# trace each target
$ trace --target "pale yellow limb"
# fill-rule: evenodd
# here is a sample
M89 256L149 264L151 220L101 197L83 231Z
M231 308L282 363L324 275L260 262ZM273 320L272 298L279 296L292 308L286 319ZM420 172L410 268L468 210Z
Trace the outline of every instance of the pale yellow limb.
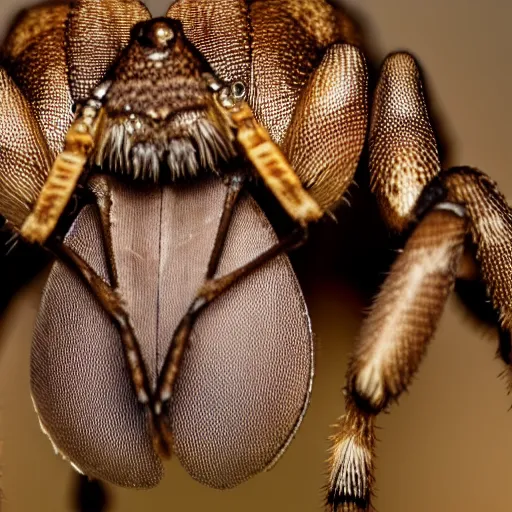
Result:
M235 106L230 112L231 119L236 129L236 138L262 179L291 218L303 226L320 219L324 213L312 196L304 188L300 180L277 144L273 142L268 132L261 124L257 122L251 109L247 103L243 101Z
M54 230L75 189L87 163L89 157L94 147L96 135L102 116L103 110L85 106L70 127L66 135L64 150L58 155L50 171L47 179L42 189L32 212L26 219L21 229L22 236L28 241L34 243L44 244Z

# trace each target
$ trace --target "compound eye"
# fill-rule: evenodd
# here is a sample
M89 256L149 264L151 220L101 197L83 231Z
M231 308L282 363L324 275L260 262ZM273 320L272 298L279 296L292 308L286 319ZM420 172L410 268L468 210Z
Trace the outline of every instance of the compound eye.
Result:
M145 36L146 30L146 23L142 22L140 22L132 28L131 35L132 39L139 41L143 39Z

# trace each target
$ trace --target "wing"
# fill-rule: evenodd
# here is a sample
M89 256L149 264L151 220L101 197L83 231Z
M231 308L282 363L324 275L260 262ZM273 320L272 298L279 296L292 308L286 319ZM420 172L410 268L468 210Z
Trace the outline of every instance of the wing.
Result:
M312 337L304 300L288 259L283 255L238 284L206 310L196 325L180 374L170 412L176 454L193 478L217 488L231 487L270 466L285 449L302 418L308 402L312 376ZM118 333L87 290L68 270L57 264L51 272L38 318L32 352L32 391L42 424L61 452L86 473L124 486L147 487L157 484L163 470L153 451L143 412L135 399L124 364ZM112 231L122 297L126 301L153 381L163 362L173 331L203 278L223 205L224 187L217 179L171 189L146 189L116 185L113 190ZM236 209L219 271L232 271L276 242L274 231L253 200L245 197ZM82 211L66 241L106 277L98 224L92 210Z

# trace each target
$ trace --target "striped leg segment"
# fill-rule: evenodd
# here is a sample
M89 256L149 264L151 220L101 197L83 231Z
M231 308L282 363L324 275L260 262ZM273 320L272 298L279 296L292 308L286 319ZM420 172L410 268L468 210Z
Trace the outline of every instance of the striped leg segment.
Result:
M332 510L346 512L369 510L371 493L373 460L373 428L376 415L405 390L416 372L441 315L447 298L454 285L458 266L463 250L466 231L466 220L463 208L447 203L440 203L416 228L401 254L395 262L364 324L356 350L350 362L347 377L346 413L334 438L331 461L331 476L328 500Z
M361 336L348 368L346 395L346 413L335 436L330 463L330 487L327 500L330 510L348 512L369 510L373 479L373 430L376 415L403 392L417 369L455 279L456 267L462 251L465 232L464 209L446 204L428 214L418 226L394 264L362 328ZM416 219L416 204L425 187L441 170L434 133L429 119L420 72L415 60L408 54L391 54L384 62L374 96L369 135L369 163L372 191L376 197L383 217L392 231L405 231ZM345 449L344 446L357 446L359 449ZM360 439L372 439L363 444Z
M32 211L25 221L21 229L21 234L27 241L43 245L54 231L60 218L71 198L83 173L85 172L88 160L95 146L97 134L100 129L103 112L102 101L111 83L105 81L95 89L83 108L79 110L73 122L67 131L64 150L57 155L46 181L39 195Z
M331 469L327 502L330 510L345 512L356 512L368 510L373 482L375 433L374 431L375 417L372 413L365 412L356 406L352 397L348 395L345 402L345 414L339 421L336 434L332 438L333 445L329 462Z

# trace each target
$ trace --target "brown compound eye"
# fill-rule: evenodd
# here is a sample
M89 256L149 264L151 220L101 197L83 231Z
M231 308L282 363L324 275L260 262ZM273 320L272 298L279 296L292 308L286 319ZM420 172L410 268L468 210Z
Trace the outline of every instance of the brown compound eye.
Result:
M166 18L159 18L147 22L143 22L135 26L132 33L133 37L143 46L148 48L161 49L169 48L174 42L179 34L182 33L182 27L179 21Z

